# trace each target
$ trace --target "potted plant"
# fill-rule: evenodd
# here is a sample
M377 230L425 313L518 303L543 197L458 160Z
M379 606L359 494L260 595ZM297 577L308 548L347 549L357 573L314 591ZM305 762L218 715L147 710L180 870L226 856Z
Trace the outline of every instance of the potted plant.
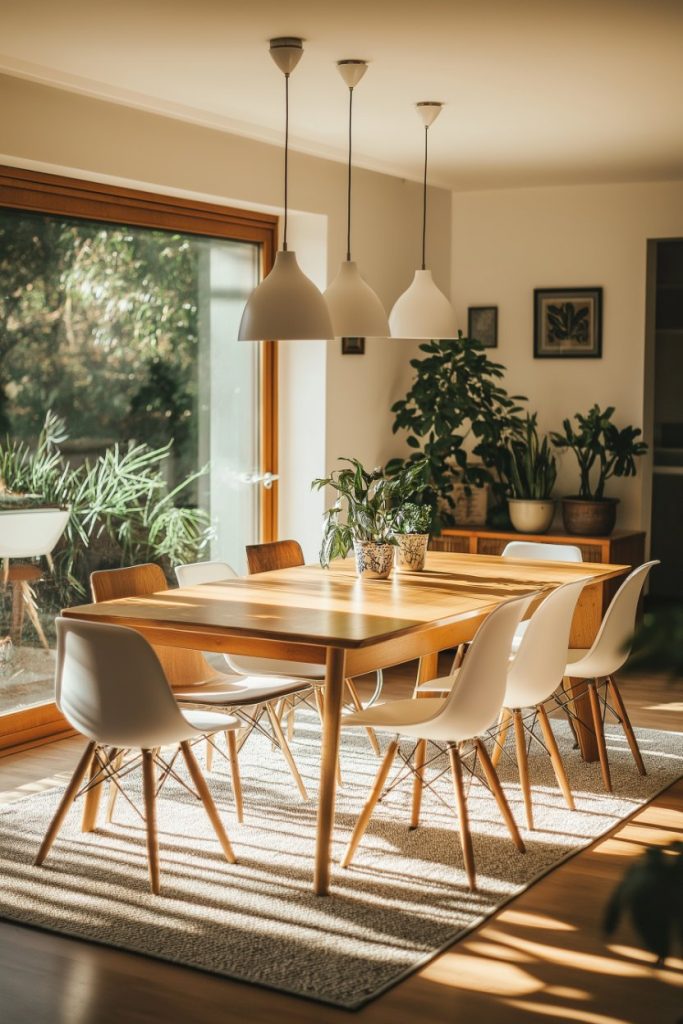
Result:
M481 488L491 488L495 505L504 500L509 440L518 435L522 426L520 396L510 396L500 383L505 367L490 360L484 347L479 342L459 334L457 339L430 341L421 345L422 358L410 360L416 376L407 395L391 407L395 417L393 432L407 431L407 445L415 451L407 461L426 459L428 464L427 489L423 498L433 506L435 529L465 516L472 525L477 517L481 526L486 520L487 499ZM386 469L392 473L405 464L405 460L392 460Z
M412 502L407 502L398 508L395 519L394 534L396 542L395 555L395 565L398 570L407 571L420 571L424 569L432 519L432 509L427 505L418 505Z
M579 464L580 478L579 495L562 498L562 506L565 529L571 534L601 536L611 534L615 524L618 499L604 497L605 483L613 476L634 476L636 472L635 458L647 452L647 445L637 439L641 432L639 428L628 426L620 430L611 422L615 407L609 407L603 411L596 403L586 415L574 414L579 428L574 428L569 419L563 421L563 433L555 432L550 435L555 448L572 450Z
M344 457L339 460L350 465L332 472L329 477L313 480L312 487L319 490L330 486L337 494L334 505L325 512L320 559L322 567L328 567L332 559L345 557L353 547L355 553L357 572L362 578L385 579L389 577L393 564L396 520L400 507L396 502L419 487L425 472L425 463L410 464L390 478L380 467L368 472L357 459Z
M509 480L511 495L508 499L508 510L513 527L520 532L534 534L547 532L553 520L555 504L551 497L557 474L556 461L546 437L540 442L537 427L537 414L526 416L522 438L510 441Z

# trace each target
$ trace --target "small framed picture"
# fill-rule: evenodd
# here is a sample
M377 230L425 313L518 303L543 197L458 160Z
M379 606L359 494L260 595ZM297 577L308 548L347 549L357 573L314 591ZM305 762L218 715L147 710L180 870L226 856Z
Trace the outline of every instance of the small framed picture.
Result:
M496 348L498 343L498 306L479 306L477 307L468 307L468 338L479 341L486 348Z
M365 337L342 337L341 342L341 350L342 354L365 354Z
M602 287L588 287L583 288L547 288L534 290L534 358L602 358Z

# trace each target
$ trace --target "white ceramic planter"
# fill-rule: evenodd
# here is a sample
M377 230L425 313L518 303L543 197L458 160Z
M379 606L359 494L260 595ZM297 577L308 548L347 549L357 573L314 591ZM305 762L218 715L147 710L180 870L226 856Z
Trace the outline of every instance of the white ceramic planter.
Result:
M393 565L394 553L394 546L390 544L382 544L369 541L354 541L354 549L356 560L357 572L360 578L375 579L385 579L389 577Z
M513 526L517 532L535 534L545 533L550 527L554 518L555 500L523 499L513 499L509 498L508 505L510 518Z
M430 533L423 534L411 533L409 534L396 534L397 545L395 549L395 568L400 571L420 571L424 569Z

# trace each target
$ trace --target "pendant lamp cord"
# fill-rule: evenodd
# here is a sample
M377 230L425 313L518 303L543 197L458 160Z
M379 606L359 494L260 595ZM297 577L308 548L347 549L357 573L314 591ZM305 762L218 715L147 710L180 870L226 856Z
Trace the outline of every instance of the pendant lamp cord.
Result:
M288 162L289 156L288 152L289 134L289 74L285 74L285 147L284 170L284 214L283 237L283 251L287 251L288 203Z
M427 210L427 169L428 147L428 130L429 126L425 125L424 162L423 189L423 217L422 240L422 270L426 270L426 232Z
M349 107L348 130L348 170L347 193L347 250L346 257L347 261L351 261L351 205L352 183L352 117L353 85L349 89Z

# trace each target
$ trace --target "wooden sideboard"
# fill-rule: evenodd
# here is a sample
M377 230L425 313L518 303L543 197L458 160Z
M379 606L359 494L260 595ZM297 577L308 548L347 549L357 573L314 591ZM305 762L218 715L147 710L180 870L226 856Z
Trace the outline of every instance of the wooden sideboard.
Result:
M642 564L645 558L645 533L638 531L616 530L608 537L591 537L575 536L559 532L550 532L537 535L475 527L463 527L443 530L439 536L432 538L429 547L433 550L485 555L499 555L510 541L526 541L557 544L570 544L580 547L584 561L635 566ZM586 589L580 600L575 618L571 641L572 646L590 646L609 603L623 580L621 577Z

